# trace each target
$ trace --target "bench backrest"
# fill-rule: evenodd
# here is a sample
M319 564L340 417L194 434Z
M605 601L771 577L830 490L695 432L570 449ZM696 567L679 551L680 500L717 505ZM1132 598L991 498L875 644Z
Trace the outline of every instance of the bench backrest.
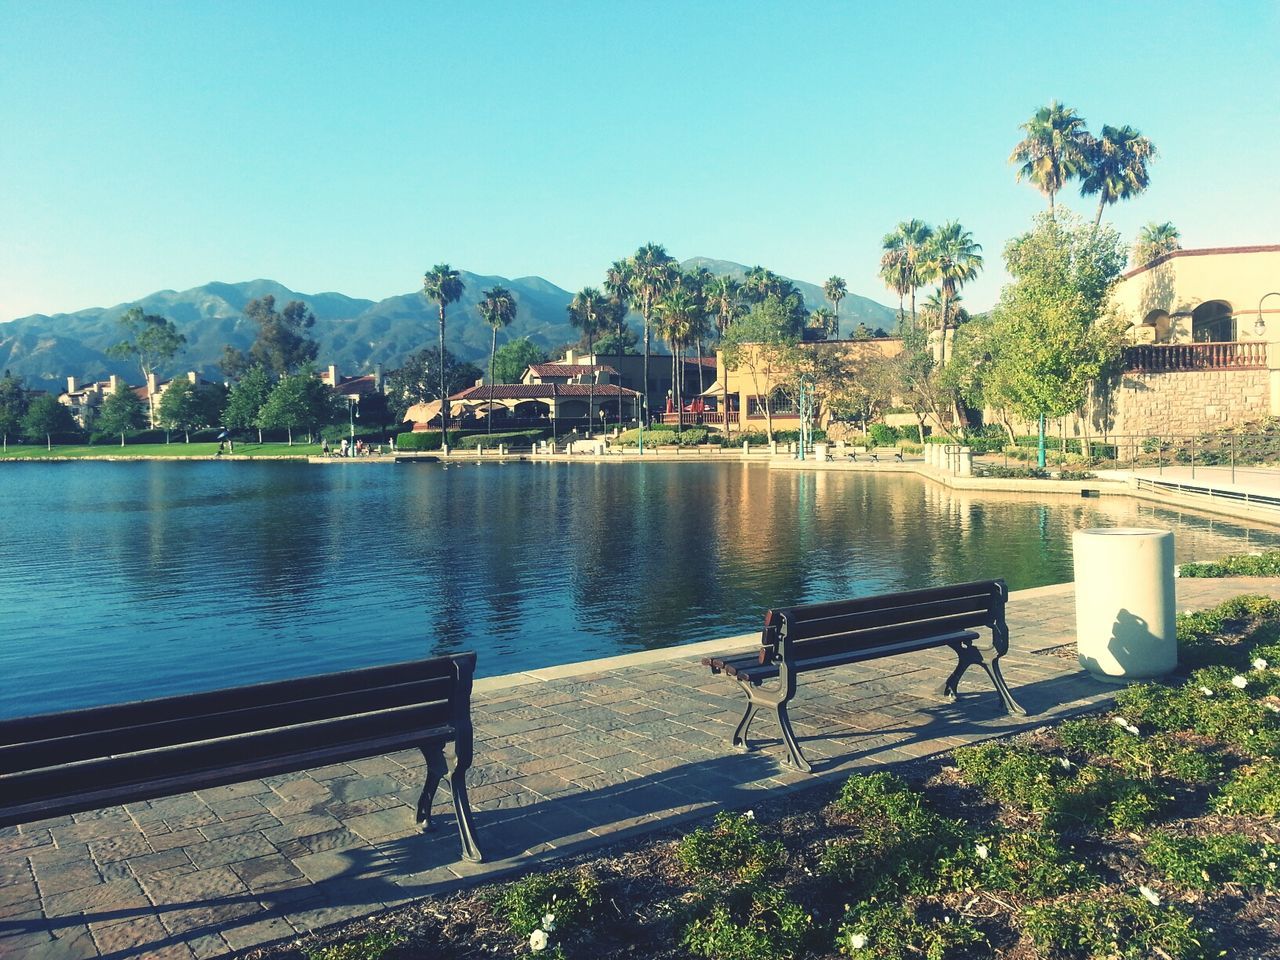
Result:
M802 605L767 611L761 641L761 663L774 662L782 658L809 659L856 650L868 650L981 627L992 629L998 643L1005 638L1004 612L1008 594L1004 580L987 580L834 602Z
M223 767L242 766L264 758L299 756L348 744L421 733L424 740L454 739L460 731L470 738L470 696L475 654L465 654L178 696L0 721L0 806L96 787L135 783L162 777L171 779Z

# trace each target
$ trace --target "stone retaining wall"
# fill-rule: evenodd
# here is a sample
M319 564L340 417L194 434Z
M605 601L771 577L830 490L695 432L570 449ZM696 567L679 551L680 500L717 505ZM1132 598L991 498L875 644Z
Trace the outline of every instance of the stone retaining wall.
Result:
M1214 371L1165 372L1153 374L1131 373L1124 375L1112 398L1115 420L1111 432L1121 434L1168 433L1173 434L1191 434L1265 417L1269 415L1268 370L1219 370Z

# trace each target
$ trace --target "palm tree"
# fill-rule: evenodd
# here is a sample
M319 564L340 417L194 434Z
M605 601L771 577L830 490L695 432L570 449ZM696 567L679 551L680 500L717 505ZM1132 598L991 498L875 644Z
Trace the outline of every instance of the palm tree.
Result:
M1087 155L1087 163L1081 187L1082 195L1098 194L1099 200L1094 229L1098 228L1105 206L1140 194L1150 183L1146 164L1156 156L1156 147L1132 127L1126 126L1119 128L1104 125L1099 136L1093 140Z
M644 355L642 392L645 396L643 415L647 422L649 402L648 398L649 368L651 348L651 321L655 303L670 288L673 278L674 260L660 244L648 243L641 247L629 261L630 283L632 298L639 308L643 319L644 331Z
M485 322L492 327L491 357L489 368L489 395L488 412L486 418L488 433L492 434L494 372L496 352L496 340L498 331L510 325L516 317L518 308L515 299L507 289L499 285L491 289L483 292L483 299L477 304L477 308Z
M1027 135L1015 147L1009 158L1010 163L1019 164L1017 179L1030 181L1048 197L1051 219L1055 213L1055 196L1069 179L1079 176L1087 169L1087 157L1093 141L1085 128L1085 121L1074 111L1055 100L1036 111L1032 118L1018 127Z
M942 338L941 345L940 365L944 365L946 360L946 334L949 318L949 302L964 284L976 278L983 265L980 245L974 242L971 232L966 230L956 221L950 221L938 229L933 236L927 261L929 272L941 285L941 311L938 323Z
M839 304L847 295L847 284L843 278L834 275L826 281L823 288L825 297L832 303L835 317L835 339L839 339Z
M442 446L447 447L447 425L450 409L449 399L446 388L445 365L445 343L446 309L449 304L459 300L465 288L458 271L454 270L447 264L438 264L424 274L423 288L425 296L437 304L439 311L439 386L440 384Z
M1142 227L1131 253L1133 267L1143 266L1159 257L1181 249L1180 234L1176 227L1169 221L1159 225L1153 221Z
M883 245L885 252L901 251L903 261L900 266L902 273L901 280L904 290L911 294L913 328L916 322L916 291L931 279L928 275L927 252L934 232L929 225L917 218L899 223L891 233L884 236ZM893 289L898 290L897 286L886 278L886 283ZM884 265L882 257L882 278Z
M741 284L730 275L715 276L704 290L707 301L707 309L715 314L718 335L723 338L724 333L743 312L745 308ZM722 380L722 408L723 424L725 435L729 434L727 375Z
M683 403L683 386L681 382L681 348L687 344L691 338L702 310L698 297L686 286L674 286L654 305L661 322L660 332L672 352L672 394L677 414L677 437L681 434Z
M589 388L588 417L588 435L594 410L594 386L595 374L594 337L600 332L608 307L608 301L598 288L586 287L576 294L567 308L570 323L584 334L587 341Z
M901 237L896 232L884 236L882 243L884 251L881 258L879 274L887 287L897 293L900 301L899 314L900 331L905 320L905 310L904 303L906 294L913 289L911 285L913 271Z
M815 309L810 312L807 325L811 329L821 331L823 339L827 338L836 328L838 321L837 315L824 307Z

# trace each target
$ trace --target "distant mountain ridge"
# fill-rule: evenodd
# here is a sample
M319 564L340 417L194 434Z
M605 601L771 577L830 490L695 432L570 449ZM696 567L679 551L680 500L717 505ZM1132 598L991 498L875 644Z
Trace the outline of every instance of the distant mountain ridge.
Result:
M274 280L259 279L236 283L215 281L185 291L161 290L131 302L52 315L35 314L0 324L0 370L8 370L33 382L62 382L69 374L83 381L102 379L113 373L137 380L135 365L107 356L107 349L123 337L117 319L136 303L147 312L167 316L187 338L187 346L164 374L193 370L210 379L222 379L217 364L227 343L246 350L255 335L254 325L242 316L249 300L273 294L279 306L291 300L304 300L318 318L310 334L320 343L319 364L336 364L344 375L371 371L377 363L393 370L411 353L437 343L438 308L417 291L374 302L336 292L300 293ZM512 291L519 307L516 321L499 335L499 342L526 336L548 350L578 339L565 314L573 294L538 276L511 279L460 271L465 288L462 299L448 308L446 334L448 348L466 361L487 361L492 330L480 319L476 306L484 290L500 283ZM893 309L851 293L841 306L841 328L847 335L860 320L872 328L893 322ZM702 265L715 274L746 275L747 266L699 257L682 262L686 269ZM794 280L812 309L825 304L821 286ZM631 325L639 330L640 317L632 313Z

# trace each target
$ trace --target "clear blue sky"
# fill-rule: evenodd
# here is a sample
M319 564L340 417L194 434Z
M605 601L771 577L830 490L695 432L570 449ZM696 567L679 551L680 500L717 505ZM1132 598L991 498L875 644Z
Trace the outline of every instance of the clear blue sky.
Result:
M844 275L852 291L893 302L876 277L880 237L902 218L960 219L984 246L990 269L964 293L973 308L987 307L1000 293L1000 249L1044 203L1005 163L1022 121L1055 96L1078 109L1091 126L1132 124L1161 150L1148 193L1111 214L1126 240L1147 220L1173 220L1188 247L1280 242L1280 10L1277 1L1046 4L651 2L288 3L0 1L0 319L122 302L160 289L269 276L303 292L334 290L375 299L417 289L423 269L441 260L478 273L542 276L568 289L599 282L606 264L652 239L680 258L703 255L762 265L802 280ZM1086 213L1093 205L1073 194L1067 203Z

